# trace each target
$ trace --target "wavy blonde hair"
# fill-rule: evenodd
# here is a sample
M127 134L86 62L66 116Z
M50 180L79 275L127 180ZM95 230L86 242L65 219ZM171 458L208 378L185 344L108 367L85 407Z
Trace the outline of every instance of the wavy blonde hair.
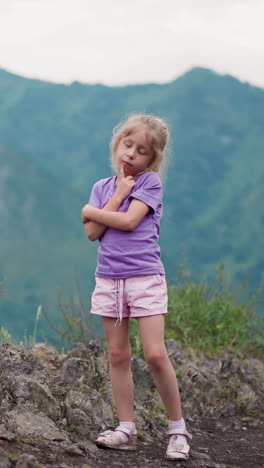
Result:
M152 115L136 114L131 116L125 121L120 123L113 129L113 133L110 145L111 151L111 164L114 171L116 172L115 157L115 153L122 138L128 135L136 128L144 126L151 139L151 143L153 152L153 158L150 165L145 171L151 171L160 172L164 162L165 152L169 139L169 132L167 123L162 119Z

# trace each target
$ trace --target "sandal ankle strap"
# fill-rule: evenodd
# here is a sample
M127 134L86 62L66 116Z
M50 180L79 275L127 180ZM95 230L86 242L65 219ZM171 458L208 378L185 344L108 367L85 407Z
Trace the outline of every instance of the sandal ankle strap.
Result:
M183 435L189 438L190 439L192 439L192 435L185 429L169 429L167 432L168 435Z
M132 434L136 435L137 433L137 431L136 430L132 431L127 428L124 426L119 426L114 430L116 431L120 431L128 435L128 436L132 436L130 435Z

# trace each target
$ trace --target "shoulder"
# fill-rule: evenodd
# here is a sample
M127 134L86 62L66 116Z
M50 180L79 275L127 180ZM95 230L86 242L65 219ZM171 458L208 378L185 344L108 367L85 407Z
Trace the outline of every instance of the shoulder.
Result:
M157 172L150 171L143 174L137 179L136 184L131 193L130 197L136 198L143 202L151 208L152 208L153 212L156 212L162 204L162 199L163 193L160 175Z
M162 184L160 176L157 172L151 171L147 172L146 172L139 177L136 182L136 186L137 188L144 187L149 187L162 188Z
M98 181L93 185L93 189L98 190L103 189L103 188L108 186L114 183L114 177L109 177L111 178L107 178L101 179Z

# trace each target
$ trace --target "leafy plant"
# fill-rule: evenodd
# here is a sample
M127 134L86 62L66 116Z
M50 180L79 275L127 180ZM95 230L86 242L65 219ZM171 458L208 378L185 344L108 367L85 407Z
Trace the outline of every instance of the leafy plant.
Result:
M216 354L226 350L231 349L241 356L248 355L259 357L264 355L264 317L258 316L256 306L263 291L263 287L261 287L251 295L247 295L247 285L243 284L239 289L232 289L230 285L225 282L224 275L224 266L222 263L210 278L210 282L204 280L196 282L192 281L190 273L182 266L178 272L176 285L168 285L168 312L165 323L165 339L171 338L179 341L184 345L190 348L197 349L209 354ZM76 342L87 342L92 339L99 339L104 346L104 337L96 322L92 322L90 313L83 303L80 290L78 288L78 296L75 300L71 297L67 302L61 292L58 297L58 307L61 317L59 324L54 324L47 313L44 314L56 336L58 343L64 347L68 348ZM143 358L143 350L137 322L136 320L131 320L129 329L131 345L133 354Z
M12 344L14 341L11 334L3 327L1 327L0 330L0 342L4 342Z
M84 304L79 286L77 285L77 296L66 299L62 292L60 290L57 297L57 313L59 313L59 318L55 324L51 319L50 314L47 309L43 308L43 314L51 329L55 334L54 338L57 343L64 348L69 349L74 343L79 342L87 343L92 339L97 338L98 332L98 327L95 321L92 321L88 306L87 309ZM103 342L103 337L101 337L101 341Z
M169 286L169 299L168 314L166 318L166 326L165 337L178 340L187 346L212 354L216 354L225 349L232 349L239 354L263 355L264 349L264 317L259 317L256 311L258 300L263 290L262 286L244 302L241 298L245 297L245 291L246 285L242 285L240 292L232 290L224 280L224 265L220 265L216 275L216 284L209 284L204 281L194 283L191 279L190 274L182 268L178 276L176 286Z
M8 458L10 461L11 462L16 462L21 454L21 452L16 452L12 453L10 452L6 452L5 454Z
M42 311L42 307L40 304L36 312L35 319L33 334L34 335L29 335L26 329L24 333L24 337L23 341L18 343L9 332L6 328L2 327L0 329L0 342L4 342L16 345L22 345L26 347L31 347L35 345L37 341L37 335L39 323L41 316Z
M37 335L39 323L41 317L42 311L42 305L39 305L36 312L34 325L33 334L34 335L28 335L27 329L24 333L24 345L27 347L31 347L35 345L37 341Z
M144 358L143 349L143 348L137 322L136 320L131 320L129 326L130 341L132 350L134 355L136 355L141 358Z
M76 430L76 429L75 425L71 424L67 426L66 425L65 430L68 432L75 432Z

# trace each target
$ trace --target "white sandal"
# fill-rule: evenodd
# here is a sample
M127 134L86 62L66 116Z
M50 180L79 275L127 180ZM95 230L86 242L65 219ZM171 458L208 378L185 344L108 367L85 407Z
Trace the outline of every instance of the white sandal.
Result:
M170 436L174 435L176 437L170 437L170 439L166 452L165 458L168 460L188 460L189 458L189 453L190 447L187 442L187 438L192 439L192 435L185 429L171 429L166 433ZM184 443L178 441L177 438L178 435L186 436L185 437L186 442Z
M123 426L118 426L115 431L109 430L107 430L99 434L95 442L99 446L101 446L119 450L126 450L135 451L137 443L137 431L131 431ZM122 442L120 435L116 431L120 431L124 433L128 436L128 441L125 443Z

